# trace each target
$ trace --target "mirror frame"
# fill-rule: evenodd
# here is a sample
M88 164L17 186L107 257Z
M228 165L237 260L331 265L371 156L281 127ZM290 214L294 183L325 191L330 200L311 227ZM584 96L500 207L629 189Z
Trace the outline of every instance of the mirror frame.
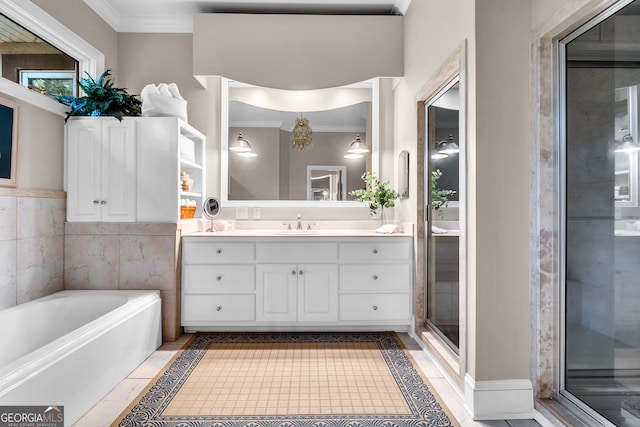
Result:
M220 193L221 203L230 207L354 207L366 206L364 202L348 201L324 201L302 200L228 200L228 187L229 183L228 166L229 153L228 146L229 136L228 132L229 124L229 88L236 84L246 86L245 84L235 82L226 78L221 78L221 120L220 171ZM380 107L379 103L380 91L380 78L375 78L367 81L348 86L359 87L370 87L372 92L371 136L367 138L371 142L372 152L371 165L372 173L379 175L379 139Z

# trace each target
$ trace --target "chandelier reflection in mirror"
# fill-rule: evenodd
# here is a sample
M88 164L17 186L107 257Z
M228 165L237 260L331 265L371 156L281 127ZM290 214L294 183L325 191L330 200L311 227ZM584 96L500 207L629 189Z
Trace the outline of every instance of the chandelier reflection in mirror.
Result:
M312 144L312 129L310 128L308 119L301 116L301 118L296 118L296 123L292 135L292 145L296 150L301 151Z

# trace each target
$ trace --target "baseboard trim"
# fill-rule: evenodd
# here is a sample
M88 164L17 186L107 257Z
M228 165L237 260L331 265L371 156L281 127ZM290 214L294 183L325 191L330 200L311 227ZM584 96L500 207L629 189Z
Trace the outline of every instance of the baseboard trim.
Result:
M535 417L532 381L526 379L485 381L476 381L467 374L465 378L465 407L474 420L517 419L531 419Z

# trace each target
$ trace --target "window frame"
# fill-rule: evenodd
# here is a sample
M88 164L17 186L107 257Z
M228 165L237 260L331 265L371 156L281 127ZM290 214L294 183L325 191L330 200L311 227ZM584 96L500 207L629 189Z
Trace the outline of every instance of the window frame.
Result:
M35 34L40 38L78 61L79 78L81 78L87 73L92 76L99 76L105 69L105 58L104 54L30 1L18 0L0 0L0 12L17 23ZM10 80L0 77L0 93L10 97L61 116L66 116L68 108L49 97L38 93Z

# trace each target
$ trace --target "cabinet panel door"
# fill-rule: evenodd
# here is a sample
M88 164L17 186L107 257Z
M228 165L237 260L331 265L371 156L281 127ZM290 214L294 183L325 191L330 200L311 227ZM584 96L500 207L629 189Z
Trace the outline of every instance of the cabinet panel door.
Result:
M256 294L257 302L256 320L261 321L295 321L297 316L296 310L297 306L297 266L289 264L263 264L257 266Z
M67 126L67 172L67 220L74 222L98 222L101 218L101 124L99 120L89 121L72 119Z
M299 264L298 269L298 321L338 321L338 267L334 264Z
M111 222L134 222L136 219L135 215L136 189L137 184L135 170L135 134L134 130L135 122L124 120L123 122L113 121L102 121L102 144L103 149L102 162L102 199L104 203L102 207L102 221Z

